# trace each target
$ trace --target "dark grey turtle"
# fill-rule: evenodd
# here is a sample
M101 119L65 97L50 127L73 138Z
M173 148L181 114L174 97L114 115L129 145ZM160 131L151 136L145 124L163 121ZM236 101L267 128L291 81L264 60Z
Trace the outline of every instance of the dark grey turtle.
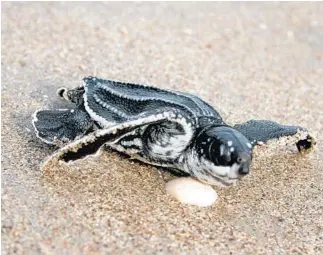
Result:
M227 186L249 173L252 157L252 150L255 145L286 136L294 136L297 148L301 152L310 150L315 144L313 137L309 135L307 130L298 126L284 126L272 121L264 120L251 120L242 124L237 124L231 127L224 122L218 112L211 106L199 98L189 94L160 89L155 87L124 83L91 77L83 78L83 85L75 89L69 89L63 88L58 90L58 95L75 104L75 109L69 110L47 110L35 111L33 123L37 136L45 142L62 147L49 159L68 162L80 159L88 155L96 153L103 144L149 164L165 167L194 177L203 182L210 184L221 184Z

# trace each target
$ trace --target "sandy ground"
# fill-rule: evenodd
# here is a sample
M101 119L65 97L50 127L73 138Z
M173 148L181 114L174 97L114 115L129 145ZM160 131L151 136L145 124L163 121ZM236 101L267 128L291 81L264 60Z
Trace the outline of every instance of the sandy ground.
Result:
M109 252L119 254L323 254L323 152L322 147L323 113L323 34L323 3L88 3L2 3L2 103L2 254L101 254ZM318 135L318 145L315 152L307 156L300 156L293 147L261 147L256 150L251 174L235 187L228 189L217 189L220 199L214 206L207 208L181 205L165 194L164 182L156 168L130 161L111 151L104 152L101 157L66 168L57 166L43 173L40 169L41 163L56 149L36 139L31 124L31 115L35 109L71 107L55 97L55 91L60 86L76 87L82 78L89 75L153 85L197 94L218 109L228 123L242 122L252 118L277 120L282 123L303 125Z

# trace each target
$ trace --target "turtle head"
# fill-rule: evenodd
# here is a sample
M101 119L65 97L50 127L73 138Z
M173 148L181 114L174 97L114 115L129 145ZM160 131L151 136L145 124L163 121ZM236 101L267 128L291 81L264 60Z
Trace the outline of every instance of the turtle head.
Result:
M200 131L192 148L191 155L192 160L188 160L188 163L191 164L190 170L194 172L192 174L202 181L212 184L223 184L220 186L229 186L249 173L252 159L252 147L248 139L242 134L236 130L228 126L218 126L212 125Z

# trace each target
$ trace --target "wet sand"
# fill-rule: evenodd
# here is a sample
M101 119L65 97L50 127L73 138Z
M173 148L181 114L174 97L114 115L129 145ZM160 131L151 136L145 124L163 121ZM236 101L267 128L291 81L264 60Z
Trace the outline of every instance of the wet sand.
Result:
M322 147L323 113L323 34L323 3L100 3L6 3L2 4L2 132L2 254L172 254L323 254L323 152ZM91 75L125 81L154 85L196 94L218 109L226 121L231 124L253 119L270 119L286 124L296 124L309 128L317 137L317 148L313 153L303 156L297 153L295 146L265 145L256 149L251 173L236 186L228 189L217 189L220 198L212 207L202 208L180 204L165 193L165 182L156 168L128 160L107 149L99 158L90 158L69 167L55 166L41 171L41 163L56 149L36 139L31 123L31 114L39 108L68 108L72 106L56 98L55 91L60 86L73 87L79 85L82 78Z

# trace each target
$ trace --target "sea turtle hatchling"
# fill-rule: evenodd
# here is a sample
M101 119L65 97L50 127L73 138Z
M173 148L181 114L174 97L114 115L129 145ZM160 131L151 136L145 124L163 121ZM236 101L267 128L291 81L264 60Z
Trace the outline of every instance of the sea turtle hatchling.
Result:
M272 121L264 120L251 120L245 123L232 126L227 125L216 110L210 105L194 95L162 89L155 87L119 82L92 77L85 77L83 81L83 85L74 89L61 88L57 91L59 96L77 105L74 109L54 110L39 110L34 113L32 122L38 137L47 143L62 147L48 159L67 162L77 160L97 152L101 146L106 145L118 151L149 164L168 168L174 171L195 177L200 181L212 185L229 186L242 177L249 173L252 159L252 150L255 145L286 136L294 137L297 148L301 152L310 150L314 146L315 141L305 128L297 126L285 126Z

